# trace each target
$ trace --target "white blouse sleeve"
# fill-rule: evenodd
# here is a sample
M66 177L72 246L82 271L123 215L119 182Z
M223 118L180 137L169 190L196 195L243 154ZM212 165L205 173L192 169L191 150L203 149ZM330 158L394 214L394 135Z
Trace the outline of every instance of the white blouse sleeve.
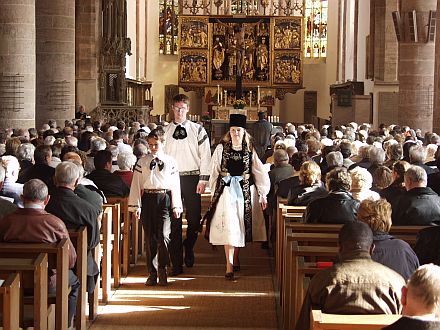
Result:
M270 188L270 181L267 169L264 166L260 160L255 150L252 153L252 173L254 178L254 182L258 192L260 199L260 203L262 200L266 200L266 197L269 192Z
M223 149L223 144L218 144L212 156L210 165L211 171L209 179L209 185L212 195L214 192L216 187L216 183L219 175L221 171L221 165Z

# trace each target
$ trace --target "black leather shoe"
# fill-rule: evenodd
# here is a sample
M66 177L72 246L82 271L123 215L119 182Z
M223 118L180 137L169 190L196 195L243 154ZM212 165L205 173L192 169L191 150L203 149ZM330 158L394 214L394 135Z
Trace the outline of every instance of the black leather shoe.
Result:
M187 246L184 241L185 255L184 260L186 267L193 267L194 263L194 253L192 249Z
M155 286L157 283L157 274L150 274L145 284L147 286Z
M173 268L171 269L173 270L169 271L169 275L172 276L177 276L183 273L183 269L181 268Z
M235 280L234 275L234 273L233 272L229 272L225 274L225 279L229 281L233 281Z
M158 276L159 282L158 280L158 285L161 286L166 286L168 285L166 269L159 269Z

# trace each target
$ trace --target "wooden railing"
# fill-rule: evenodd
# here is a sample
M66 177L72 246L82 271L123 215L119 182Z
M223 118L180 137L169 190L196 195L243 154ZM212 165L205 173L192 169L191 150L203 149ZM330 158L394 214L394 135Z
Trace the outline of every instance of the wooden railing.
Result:
M136 121L142 120L145 124L149 122L149 116L152 108L148 106L139 106L117 105L99 105L91 111L90 115L92 119L92 121L97 120L101 120L107 122L111 119L122 120L126 123L129 124Z

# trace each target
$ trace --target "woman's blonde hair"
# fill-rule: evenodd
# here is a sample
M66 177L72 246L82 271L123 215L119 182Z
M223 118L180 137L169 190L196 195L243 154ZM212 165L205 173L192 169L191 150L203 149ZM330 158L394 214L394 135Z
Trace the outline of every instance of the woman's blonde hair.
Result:
M313 161L305 161L301 166L299 175L299 179L302 184L311 185L316 183L320 181L321 179L321 170L319 166Z
M371 199L366 199L361 202L357 214L358 220L363 222L369 225L373 232L389 232L392 224L391 216L392 212L391 204L383 198L375 201Z
M252 138L250 134L248 133L246 129L245 130L243 138L245 141L247 145L248 150L250 153L253 149ZM231 136L229 131L229 129L225 135L224 135L222 140L227 143L230 142L231 142Z

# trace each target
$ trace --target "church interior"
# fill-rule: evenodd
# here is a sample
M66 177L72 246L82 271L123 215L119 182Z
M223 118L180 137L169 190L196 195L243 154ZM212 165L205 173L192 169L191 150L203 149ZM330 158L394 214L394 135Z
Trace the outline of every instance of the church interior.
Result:
M113 1L57 1L56 5L49 1L28 1L17 3L9 1L2 3L2 20L9 28L3 30L0 36L2 50L0 95L4 120L2 126L39 127L49 119L72 119L79 106L83 104L94 119L128 111L151 121L169 120L170 99L178 90L191 96L191 114L196 119L221 119L236 97L237 58L241 63L243 94L251 119L257 110L267 110L272 122L312 123L321 124L331 121L336 125L353 121L370 123L374 126L393 123L419 128L425 132L437 128L438 96L435 25L436 1L401 0L389 1L274 1L270 0L256 1L177 1ZM242 42L234 31L234 27L244 25Z
M73 119L82 106L92 121L118 119L126 122L157 123L173 121L173 96L185 93L190 99L189 120L201 123L210 134L211 146L215 147L226 131L230 114L246 114L249 125L258 120L258 113L265 112L269 122L276 126L311 124L319 128L325 125L340 126L352 122L369 124L376 130L382 125L406 125L423 132L440 132L440 34L436 25L436 10L440 0L55 0L0 0L0 129L40 127L54 119L60 124ZM274 251L263 250L259 244L251 244L242 252L242 270L237 281L224 283L223 249L215 250L201 237L197 243L195 268L185 268L183 276L171 277L167 288L145 288L145 266L141 246L125 247L120 281L112 283L116 270L110 270L111 256L105 248L102 257L108 267L107 291L103 289L86 302L92 305L76 323L76 329L294 329L304 295L302 283L318 270L303 263L311 254L313 263L336 254L334 231L322 255L305 252L293 243L284 220L301 218L304 210L280 206L275 217L281 233ZM142 231L133 223L132 231L123 232L126 241L142 242ZM371 318L371 329L394 322L396 318L384 319ZM210 196L205 193L202 197L202 211L206 211ZM347 322L355 324L359 320L337 319L335 324ZM49 316L54 324L58 314L53 309ZM394 234L406 237L414 233L403 231Z

